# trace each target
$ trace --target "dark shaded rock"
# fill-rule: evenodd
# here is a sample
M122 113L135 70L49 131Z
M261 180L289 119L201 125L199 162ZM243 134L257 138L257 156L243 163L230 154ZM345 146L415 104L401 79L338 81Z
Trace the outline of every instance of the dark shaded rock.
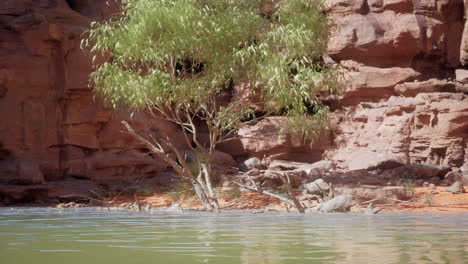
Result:
M344 173L334 173L324 176L323 179L327 182L334 185L347 185L352 186L369 185L373 185L384 186L386 183L385 179L380 178L380 177L372 172L363 169L361 170L356 170L348 171Z
M380 178L393 180L410 179L414 180L421 179L431 181L437 181L442 178L446 175L446 173L450 171L450 167L446 166L439 166L416 164L409 165L405 165L391 170L386 170L379 174Z

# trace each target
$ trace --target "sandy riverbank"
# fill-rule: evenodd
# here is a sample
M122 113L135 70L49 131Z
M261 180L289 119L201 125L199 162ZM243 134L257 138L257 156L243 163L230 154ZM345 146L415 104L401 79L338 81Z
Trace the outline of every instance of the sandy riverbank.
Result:
M455 194L444 191L448 187L441 186L437 186L435 190L423 187L417 187L413 189L415 194L413 199L406 203L396 201L394 205L389 205L388 201L377 201L374 203L377 207L384 206L383 212L468 212L468 187L465 187L465 193ZM274 198L256 193L249 192L247 193L240 193L238 197L224 198L219 199L220 205L225 211L230 209L241 210L246 209L287 211L286 206L278 200ZM182 200L174 200L169 193L165 192L152 195L141 195L136 197L122 196L112 201L112 206L117 206L128 203L133 203L136 199L139 200L142 206L150 205L154 207L168 207L177 202L183 208L201 208L200 204L196 198L192 197ZM350 209L358 213L359 207L355 206ZM108 198L100 200L105 203L111 202ZM366 202L362 202L361 207L366 206ZM289 210L294 211L294 209Z

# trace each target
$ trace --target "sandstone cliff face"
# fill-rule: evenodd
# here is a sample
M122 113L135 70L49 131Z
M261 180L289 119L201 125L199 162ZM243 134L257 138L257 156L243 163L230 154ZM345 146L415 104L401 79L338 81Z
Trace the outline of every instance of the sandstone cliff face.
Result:
M405 163L441 164L459 167L468 162L468 111L467 86L454 80L456 69L459 81L468 77L463 67L468 63L468 25L464 16L467 12L468 4L460 0L329 0L326 5L335 27L328 48L331 59L342 65L344 93L340 96L325 98L334 111L335 128L333 136L322 136L311 148L292 138L272 138L269 134L278 130L275 118L267 119L256 125L243 127L240 132L244 139L219 148L240 159L250 156L272 159L286 159L312 162L325 158L335 161L341 169L351 169L377 155L396 156ZM115 113L106 109L88 86L88 76L92 69L90 56L79 48L81 35L92 21L109 17L119 9L116 5L107 5L105 0L3 0L0 4L0 163L0 183L36 184L70 177L92 179L112 179L133 176L154 176L166 169L166 165L147 154L145 149L124 132L120 120L130 120L130 113L123 111ZM131 121L137 130L169 135L183 148L176 127L168 123L151 119L141 113L136 113Z
M0 182L28 184L39 183L68 177L89 178L94 179L149 175L165 169L166 165L152 158L131 137L124 133L120 123L121 119L129 119L129 113L124 111L115 113L105 109L101 101L93 95L92 91L88 86L88 76L92 69L90 56L80 49L81 34L86 30L91 21L108 17L119 9L116 5L107 5L106 1L24 0L8 0L0 2L0 116ZM138 130L177 135L176 128L167 123L152 120L139 112L131 121Z
M467 87L459 82L452 82L456 69L462 66L466 59L463 43L467 40L468 36L463 34L465 21L463 0L409 1L404 0L390 1L361 0L356 1L331 0L328 5L336 26L328 48L330 56L342 65L345 71L344 80L345 93L339 98L332 99L332 104L335 109L334 115L337 126L334 147L327 150L326 157L336 161L343 169L358 168L354 164L365 164L367 160L374 159L377 153L395 156L406 163L418 163L461 167L467 160L468 116L468 106Z

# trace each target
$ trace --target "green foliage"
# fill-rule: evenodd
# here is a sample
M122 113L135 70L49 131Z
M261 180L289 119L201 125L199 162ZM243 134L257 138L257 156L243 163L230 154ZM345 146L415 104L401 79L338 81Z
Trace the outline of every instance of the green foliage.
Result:
M143 187L137 190L137 192L138 195L148 196L153 194L154 192L151 188L145 187Z
M426 197L424 200L424 204L428 206L432 206L434 203L433 199L429 197Z
M192 111L214 125L220 131L234 130L245 119L254 114L248 105L216 105L216 97L231 84L248 84L252 92L264 101L265 112L290 117L287 127L294 134L299 134L312 139L321 128L327 128L328 108L321 103L318 97L319 93L328 93L337 91L336 70L325 66L321 58L325 50L329 31L326 16L320 11L323 6L321 0L294 0L282 1L260 0L123 0L123 14L109 21L94 23L88 33L88 38L83 41L83 47L90 48L94 56L109 56L109 61L96 65L91 77L96 91L114 108L124 105L133 109L149 109L163 114L169 107L177 111ZM264 11L267 4L273 5L270 12ZM215 114L209 114L215 108Z
M172 185L171 186L169 191L168 194L171 199L175 201L182 201L195 195L195 192L192 187L188 182L180 181L182 182L177 182Z
M415 193L416 184L415 184L413 180L410 179L406 179L402 181L401 186L405 187L410 191L414 193Z

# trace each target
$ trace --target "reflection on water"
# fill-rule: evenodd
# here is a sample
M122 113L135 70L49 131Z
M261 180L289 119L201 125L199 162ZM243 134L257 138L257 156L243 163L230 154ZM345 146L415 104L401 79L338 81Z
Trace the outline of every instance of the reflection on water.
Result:
M410 214L405 213L379 214L371 217L355 214L323 214L315 215L279 214L253 215L243 212L227 212L219 215L198 213L166 214L155 215L123 212L108 213L91 208L85 209L71 209L62 211L44 208L18 209L2 208L0 212L0 263L30 264L81 263L89 264L124 263L241 263L250 264L311 263L468 263L468 213L450 214L432 214L428 213Z

